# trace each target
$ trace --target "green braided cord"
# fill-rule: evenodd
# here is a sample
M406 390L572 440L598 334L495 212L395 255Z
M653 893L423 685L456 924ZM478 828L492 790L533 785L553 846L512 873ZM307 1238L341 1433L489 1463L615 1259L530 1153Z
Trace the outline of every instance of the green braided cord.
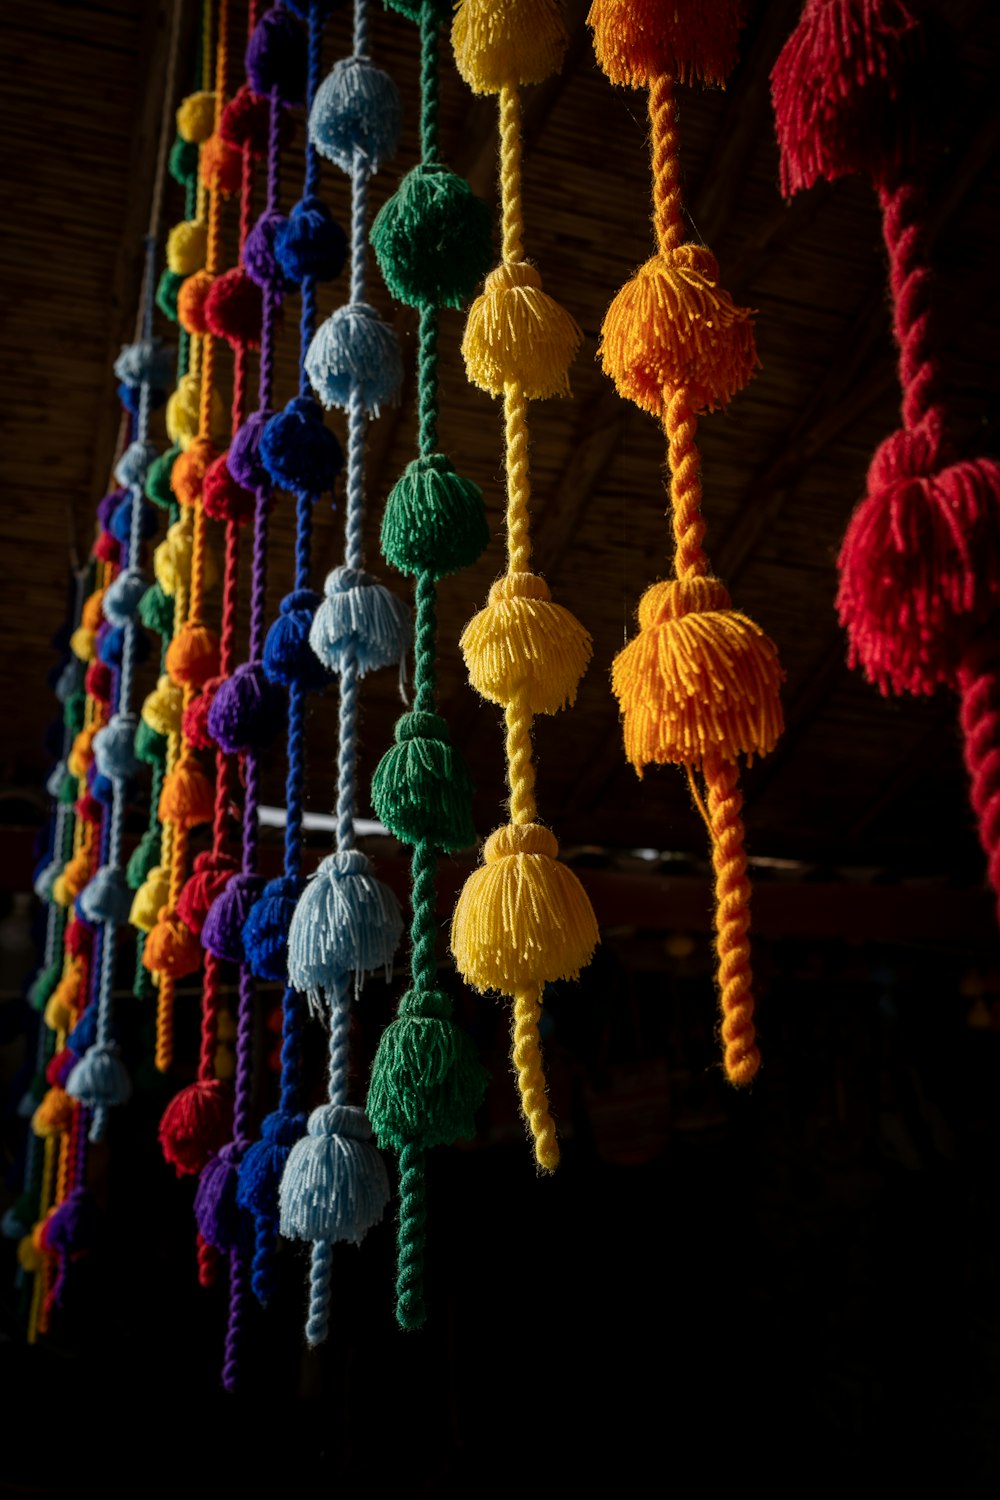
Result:
M420 133L422 159L424 163L436 163L439 159L438 123L439 105L438 66L441 18L431 3L423 4L420 19L421 67L420 79L421 99Z
M397 1238L396 1318L403 1330L414 1331L423 1326L426 1320L426 1310L423 1290L427 1215L426 1201L425 1151L423 1145L408 1140L401 1148L399 1155L399 1214Z
M434 306L426 304L420 308L419 322L418 372L419 453L422 458L427 458L437 451L438 390L438 347L439 313Z

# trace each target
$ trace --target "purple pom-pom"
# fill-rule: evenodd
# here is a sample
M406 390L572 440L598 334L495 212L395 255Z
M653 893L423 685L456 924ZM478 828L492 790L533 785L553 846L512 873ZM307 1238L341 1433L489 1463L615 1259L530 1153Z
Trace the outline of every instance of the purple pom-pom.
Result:
M262 876L238 874L233 876L223 891L213 902L205 918L201 934L202 946L218 959L241 964L245 958L242 937L243 928L252 907L261 896L265 883Z
M219 747L227 754L263 749L272 743L286 716L285 697L280 688L269 680L261 662L241 664L232 675L221 682L214 696L208 715L208 731Z
M288 285L276 257L276 236L286 221L285 216L277 212L264 212L248 233L242 252L243 265L252 281L262 288L273 287L283 289Z
M322 410L313 398L298 396L289 401L284 410L270 418L259 439L260 460L273 483L296 494L314 497L332 489L343 464L343 454L337 436L324 424Z
M320 691L328 685L332 676L312 649L309 637L316 611L322 602L322 597L313 590L298 590L284 597L281 603L279 616L269 628L264 644L263 668L270 681L286 686L297 683L306 691Z
M239 484L251 491L269 486L269 476L259 451L263 432L273 414L269 411L258 411L248 417L232 439L227 457L227 467L232 478Z
M246 1217L237 1202L238 1172L239 1162L237 1146L232 1142L222 1147L217 1155L211 1157L201 1173L194 1203L195 1217L199 1233L208 1244L221 1251L229 1251L240 1242L248 1229Z
M290 12L277 4L264 13L249 38L245 56L247 79L253 91L264 96L276 91L280 100L293 104L303 102L306 88L307 56L307 38L302 26Z
M321 281L330 281L338 276L346 260L347 244L343 229L333 218L326 206L319 198L309 197L297 203L284 223L276 229L274 241L275 256L287 280L297 283L308 277Z
M65 1254L91 1247L95 1241L99 1218L98 1211L91 1195L84 1188L74 1188L46 1220L44 1233L46 1245L53 1252Z

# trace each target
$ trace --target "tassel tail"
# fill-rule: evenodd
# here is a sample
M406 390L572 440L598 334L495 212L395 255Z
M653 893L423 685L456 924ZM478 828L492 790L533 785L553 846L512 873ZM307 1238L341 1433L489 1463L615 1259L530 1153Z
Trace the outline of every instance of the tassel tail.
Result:
M517 1071L522 1107L528 1129L533 1140L536 1162L544 1171L553 1171L559 1163L560 1155L554 1122L549 1109L546 1084L541 1055L539 1021L541 1014L540 987L532 986L516 991L514 998L514 1015L512 1060Z
M728 1079L736 1085L747 1084L756 1076L761 1057L755 1043L754 1008L748 934L750 893L741 814L743 798L739 786L739 771L736 762L714 756L706 759L704 768L709 826L712 835L716 906L716 945L722 1017L721 1034L724 1045L724 1064Z

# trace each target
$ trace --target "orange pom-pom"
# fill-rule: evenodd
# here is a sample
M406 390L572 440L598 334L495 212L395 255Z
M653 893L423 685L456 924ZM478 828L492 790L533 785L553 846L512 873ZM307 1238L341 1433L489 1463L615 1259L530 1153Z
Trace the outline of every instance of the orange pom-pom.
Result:
M232 196L240 192L242 177L242 153L235 149L217 134L212 134L201 146L199 154L199 175L203 184L211 190L220 191L227 196Z
M104 621L103 610L104 588L92 592L84 602L81 612L81 625L89 632L96 633Z
M52 1087L45 1093L32 1118L32 1129L36 1135L43 1138L67 1132L72 1124L75 1102L62 1087Z
M599 64L612 83L636 87L645 86L658 75L668 74L685 83L697 81L723 87L737 60L742 7L740 0L594 0L586 21L593 30L595 55Z
M196 336L203 335L209 331L205 313L205 304L215 279L213 274L204 269L199 269L189 276L181 283L177 298L177 311L179 324L188 333Z
M170 822L181 828L191 828L211 822L213 812L213 786L192 754L184 754L164 779L157 811L161 822Z
M185 686L200 687L219 672L220 644L217 633L199 621L188 620L172 640L166 654L166 665L168 673L173 681Z
M197 438L175 460L171 468L170 485L180 504L193 507L201 499L204 480L207 469L219 455L217 449L206 438Z
M197 972L201 965L203 952L197 937L188 929L175 912L167 910L162 912L156 924L147 936L143 949L143 965L150 972L166 975L174 979L184 978Z
M67 759L67 767L71 775L79 779L85 776L94 758L93 739L101 726L95 723L79 731L75 737Z
M719 284L719 268L714 256L705 248L688 243L653 256L616 295L605 316L599 353L605 373L613 379L619 394L657 416L664 416L670 399L679 390L686 391L695 413L721 408L748 383L759 362L754 343L751 310L739 307Z

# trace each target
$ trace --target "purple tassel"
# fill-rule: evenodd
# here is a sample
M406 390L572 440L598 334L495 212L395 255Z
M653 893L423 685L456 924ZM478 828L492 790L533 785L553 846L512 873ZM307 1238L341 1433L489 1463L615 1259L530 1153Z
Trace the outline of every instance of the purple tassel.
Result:
M236 1145L232 1142L222 1147L217 1155L211 1157L201 1173L194 1203L194 1212L199 1233L208 1244L221 1251L229 1251L239 1244L245 1235L248 1227L237 1202L238 1176L238 1155Z
M249 39L245 56L247 79L253 91L264 96L276 91L280 100L288 104L303 103L305 94L307 65L307 37L300 23L283 6L275 5L263 14Z
M229 754L265 748L273 742L286 717L285 696L282 689L269 680L260 661L241 664L230 677L223 680L216 691L208 715L208 732L223 751Z
M243 928L252 907L259 900L265 885L264 877L258 875L238 874L231 879L224 890L215 900L207 913L201 935L202 946L216 957L225 961L241 963L245 960L242 936Z

